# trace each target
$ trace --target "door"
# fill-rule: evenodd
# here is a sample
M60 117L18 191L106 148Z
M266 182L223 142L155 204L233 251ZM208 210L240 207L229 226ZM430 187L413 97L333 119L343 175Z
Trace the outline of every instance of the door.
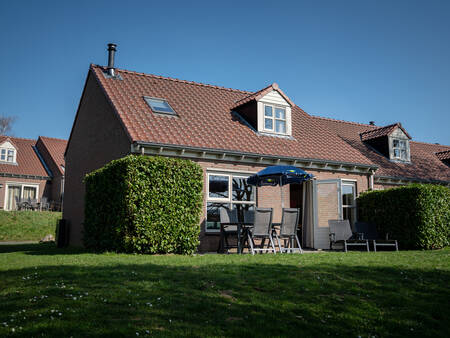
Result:
M21 186L9 185L7 187L7 193L6 210L15 210L17 209L16 202L16 198L20 198L21 190Z
M333 220L342 219L341 209L342 211L341 190L341 180L337 179L331 180L322 180L314 181L314 224L313 247L317 249L329 249L329 231L328 220Z

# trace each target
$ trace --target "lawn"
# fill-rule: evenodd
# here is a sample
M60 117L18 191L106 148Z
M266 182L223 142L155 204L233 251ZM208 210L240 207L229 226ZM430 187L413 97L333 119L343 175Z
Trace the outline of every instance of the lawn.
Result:
M450 250L364 253L360 252L276 255L243 255L149 256L106 253L95 254L76 249L59 249L47 244L0 246L0 336L59 336L63 337L116 336L254 336L294 336L317 337L323 336L366 337L407 336L426 337L448 336L450 312Z
M57 222L61 217L61 212L49 212L45 211L41 212L31 211L6 211L0 210L0 241L38 241L48 234L55 236L55 231Z

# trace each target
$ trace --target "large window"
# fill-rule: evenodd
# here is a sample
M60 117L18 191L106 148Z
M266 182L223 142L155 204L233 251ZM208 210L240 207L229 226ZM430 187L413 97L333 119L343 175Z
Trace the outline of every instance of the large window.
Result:
M30 199L37 199L38 195L38 185L34 185L15 183L7 183L6 187L5 210L16 210L17 206L16 202L19 200Z
M342 215L344 220L348 219L353 229L354 222L356 221L356 186L355 182L342 181L342 186L341 190L342 198Z
M286 109L284 108L274 106L265 104L264 107L264 130L267 131L282 134L286 134Z
M207 211L206 224L206 231L210 232L219 231L220 229L220 208L236 208L238 211L238 217L242 219L244 210L249 210L255 207L256 201L256 191L254 186L247 184L247 176L245 175L236 174L208 173L207 177L208 181L207 186L207 196L206 207Z
M393 147L392 151L394 160L395 159L397 159L405 161L407 160L407 141L405 140L395 139L391 140L393 141L392 145Z

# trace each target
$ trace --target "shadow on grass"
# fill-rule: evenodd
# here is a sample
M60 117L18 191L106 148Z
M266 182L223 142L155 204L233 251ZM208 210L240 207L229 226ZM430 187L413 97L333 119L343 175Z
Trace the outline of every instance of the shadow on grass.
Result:
M30 255L67 255L89 253L94 253L81 247L57 248L54 242L49 243L40 243L20 244L16 244L0 245L0 254L3 253L24 252Z
M131 264L109 260L103 263L99 254L99 264L89 266L76 265L40 266L35 268L13 269L0 273L0 335L12 334L22 336L130 336L150 334L160 336L312 336L444 336L448 333L450 272L443 270L399 269L388 267L377 267L324 264L302 266L297 259L291 259L288 264L264 264L262 260L235 261L235 264L205 264L205 257L192 258L162 257L158 264L151 263Z

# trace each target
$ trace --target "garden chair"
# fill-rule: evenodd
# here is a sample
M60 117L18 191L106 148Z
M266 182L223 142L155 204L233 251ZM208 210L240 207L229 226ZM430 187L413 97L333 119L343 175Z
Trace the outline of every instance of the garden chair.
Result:
M362 239L363 235L361 234L353 233L351 229L350 224L348 220L328 220L329 227L330 245L330 249L333 249L333 244L343 244L345 253L347 250L348 246L355 246L359 247L364 246L366 247L367 251L369 251L369 243L367 239Z
M359 222L355 222L354 226L356 231L363 234L363 238L367 240L372 241L373 245L373 248L376 253L377 249L377 246L394 247L397 252L398 250L398 244L397 240L390 240L388 234L386 234L386 239L380 239L377 232L376 225L372 223Z
M228 241L230 237L237 237L238 233L238 220L237 209L235 208L231 210L226 207L221 207L219 212L220 220L220 239L219 252L225 252L229 253L229 249L234 248L238 248L238 243L234 245Z
M49 203L47 197L42 197L41 200L40 205L40 209L43 210L49 210Z
M282 219L280 231L279 235L275 232L276 237L278 244L280 252L297 252L301 253L303 252L297 235L297 231L300 214L299 209L295 208L283 208L282 213ZM282 247L280 242L283 242L283 247ZM297 247L295 247L295 242L297 243Z
M253 255L257 252L265 252L272 251L275 255L276 253L275 247L272 235L272 218L273 208L256 208L254 212L254 224L252 228L248 230L247 234L250 247L251 251ZM261 241L260 245L257 247L255 243L254 239L260 239ZM264 248L266 238L271 242L267 244L267 248Z

